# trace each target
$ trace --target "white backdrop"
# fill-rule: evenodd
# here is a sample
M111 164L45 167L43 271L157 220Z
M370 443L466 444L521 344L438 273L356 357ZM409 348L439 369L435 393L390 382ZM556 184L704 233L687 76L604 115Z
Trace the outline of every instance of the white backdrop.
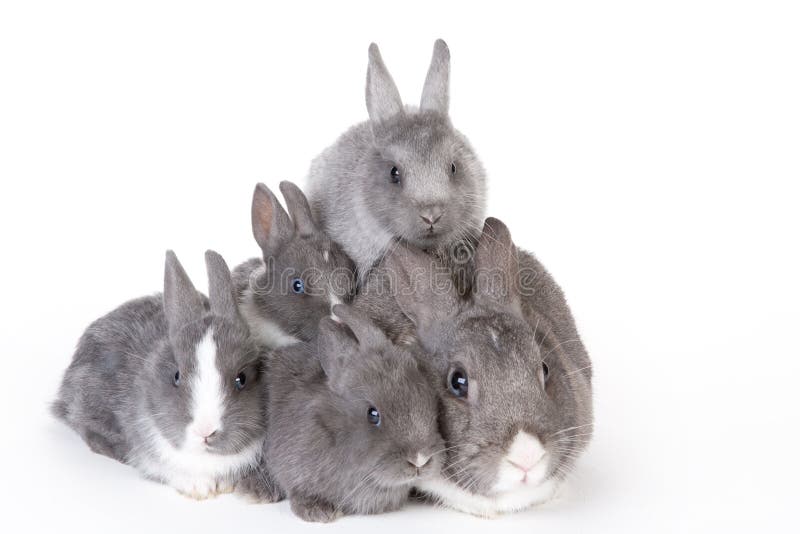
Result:
M90 321L129 298L161 288L164 249L174 248L199 287L204 287L203 251L214 247L233 264L259 252L249 230L249 199L255 182L303 181L310 159L349 125L366 117L363 90L369 41L377 41L406 101L417 102L435 37L446 38L452 53L451 116L481 155L490 179L490 213L509 224L516 242L534 251L563 285L595 365L596 437L561 499L543 508L490 521L420 506L384 516L342 519L326 531L560 531L796 531L794 505L797 489L800 258L798 253L800 154L800 18L793 2L564 2L528 5L413 2L268 6L263 3L155 2L25 2L0 4L0 202L2 321L0 460L2 467L0 530L80 532L286 532L313 528L294 519L286 503L258 507L229 496L198 503L138 477L133 470L89 452L78 437L50 418L47 408L81 331Z

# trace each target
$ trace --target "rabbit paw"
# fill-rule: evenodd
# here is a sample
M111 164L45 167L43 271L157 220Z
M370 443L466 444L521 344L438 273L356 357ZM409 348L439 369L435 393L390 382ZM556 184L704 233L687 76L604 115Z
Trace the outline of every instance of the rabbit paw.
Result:
M255 503L274 503L284 499L283 492L267 473L260 471L251 474L236 483L235 492L239 495Z
M215 493L217 495L228 494L234 492L235 487L234 483L227 479L221 479L216 482Z
M342 516L342 512L338 510L331 504L327 502L314 499L307 499L295 497L291 499L291 509L300 519L310 522L319 522L326 523L331 522Z
M181 495L196 500L205 500L217 496L217 485L215 481L204 482L194 481L194 482L177 485L175 488Z

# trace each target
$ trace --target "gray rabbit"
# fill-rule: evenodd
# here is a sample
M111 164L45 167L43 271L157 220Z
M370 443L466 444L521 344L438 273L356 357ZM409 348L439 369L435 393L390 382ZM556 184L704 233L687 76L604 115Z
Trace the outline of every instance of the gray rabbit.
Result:
M450 55L445 41L436 40L419 108L404 107L396 86L384 64L376 43L370 46L365 99L370 120L353 126L312 162L308 180L311 205L326 231L356 263L360 282L388 249L395 237L448 258L479 234L485 211L486 182L483 168L466 138L452 126L448 115Z
M405 502L413 485L439 473L444 444L437 428L437 397L431 372L413 349L393 345L370 320L347 305L336 305L333 310L342 323L328 317L321 319L318 343L297 344L273 351L268 360L269 416L270 433L266 443L266 465L273 478L286 492L294 512L305 521L330 522L342 514L368 514L397 509Z
M299 188L290 182L284 181L279 185L291 217L286 213L273 193L263 184L258 184L254 192L252 206L252 228L254 236L262 251L263 257L252 259L234 269L233 275L240 301L240 310L247 321L256 340L263 345L272 348L309 340L314 336L320 318L330 314L331 307L337 303L349 301L354 290L354 267L347 255L316 224L305 196Z
M487 220L475 254L475 277L471 299L462 300L446 276L442 276L443 266L419 250L405 246L395 247L369 278L380 281L365 287L395 294L395 305L375 291L360 293L353 305L373 315L394 340L409 343L418 342L430 353L442 396L441 430L449 450L440 476L419 481L417 488L447 506L481 516L522 509L549 499L588 443L592 433L591 366L560 288L534 257L514 246L507 228L498 219Z
M206 253L210 299L197 292L172 251L166 254L164 294L131 300L90 325L81 338L51 410L77 432L93 451L137 468L145 477L168 484L189 497L204 498L232 490L239 479L258 465L265 435L265 397L262 354L251 341L247 326L238 313L234 289L228 268L221 256L211 250Z

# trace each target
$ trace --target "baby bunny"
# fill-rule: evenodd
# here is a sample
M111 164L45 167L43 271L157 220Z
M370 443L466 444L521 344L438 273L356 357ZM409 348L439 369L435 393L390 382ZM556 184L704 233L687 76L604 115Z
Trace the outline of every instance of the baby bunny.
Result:
M187 496L200 499L232 490L237 480L258 464L265 435L265 400L262 371L263 357L250 340L249 329L238 313L230 273L222 257L211 250L206 253L210 299L197 292L172 250L167 252L163 296L143 297L126 303L90 325L80 340L53 407L53 413L76 431L93 451L137 468L145 477L168 484Z
M331 307L337 303L349 301L354 283L353 264L336 243L317 227L305 196L299 188L290 182L284 180L280 185L291 219L281 206L274 194L263 184L258 184L254 192L252 206L252 227L254 236L262 251L263 258L254 258L237 267L233 274L239 297L240 309L257 341L267 347L274 348L312 339L320 318L330 314Z
M482 517L522 509L549 499L587 444L592 433L591 375L588 356L580 341L560 290L539 264L533 284L522 283L519 255L506 227L497 219L487 219L475 256L475 277L471 299L465 302L436 273L437 266L428 255L408 247L398 247L386 258L385 269L391 273L396 302L406 317L405 322L392 320L395 338L411 325L420 344L431 354L442 398L441 431L446 441L447 455L440 475L419 481L416 488L448 506ZM527 255L526 269L535 266ZM393 314L383 311L384 322ZM541 294L530 294L530 287Z
M450 55L445 41L436 40L419 108L403 107L397 87L384 64L376 43L370 46L365 99L370 120L353 126L312 162L308 178L310 203L325 230L355 262L360 281L364 280L369 270L382 256L396 238L449 258L462 241L469 242L479 231L484 215L486 190L484 170L466 138L452 126L448 115Z
M367 318L346 305L336 305L333 312L344 324L327 317L321 320L318 343L294 345L272 352L268 360L269 416L270 431L266 446L266 464L278 485L286 491L294 513L306 521L328 522L343 514L371 514L397 509L406 501L411 487L439 472L444 443L437 429L437 397L431 375L412 349L395 346Z

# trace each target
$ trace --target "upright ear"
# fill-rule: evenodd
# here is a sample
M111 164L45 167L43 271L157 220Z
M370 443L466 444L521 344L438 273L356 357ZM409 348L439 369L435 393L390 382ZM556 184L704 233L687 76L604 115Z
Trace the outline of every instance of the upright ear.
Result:
M348 368L351 358L357 357L358 349L358 343L345 325L334 320L329 316L325 316L319 321L317 343L318 341L317 353L320 363L332 387L336 388L341 382L341 378Z
M272 256L278 253L283 246L291 240L294 234L294 227L288 215L280 204L275 196L265 184L259 183L254 190L251 213L253 234L262 251L264 257Z
M169 250L166 254L163 303L166 317L169 328L170 337L175 337L180 330L185 326L201 319L205 313L205 307L202 298L195 288L173 251Z
M435 111L444 114L448 114L449 101L450 52L448 46L442 39L438 39L434 45L433 53L430 66L428 71L423 89L420 106L421 111Z
M208 250L205 254L205 258L209 282L209 294L210 306L212 313L219 316L231 318L238 317L238 311L236 291L232 281L230 270L222 256L214 251Z
M287 181L282 181L279 186L286 202L287 209L294 223L296 231L302 236L310 236L317 232L317 228L312 215L311 209L305 195L294 183Z
M478 243L475 255L475 278L473 290L473 298L478 302L494 303L504 306L511 306L518 310L519 306L519 264L518 251L511 238L510 232L504 223L497 219L489 217L485 221L483 231Z
M366 87L366 103L369 116L373 124L378 124L403 111L402 103L399 92L383 61L377 45L373 42L369 48L369 60Z
M419 249L398 243L387 255L382 265L386 275L391 281L395 300L402 311L416 326L422 336L424 330L433 328L446 319L455 315L459 308L459 298L449 269L441 264L432 256Z
M333 312L344 324L348 326L354 335L358 344L361 349L376 349L389 344L388 339L381 329L376 326L366 315L350 306L342 304L338 304L332 307Z

